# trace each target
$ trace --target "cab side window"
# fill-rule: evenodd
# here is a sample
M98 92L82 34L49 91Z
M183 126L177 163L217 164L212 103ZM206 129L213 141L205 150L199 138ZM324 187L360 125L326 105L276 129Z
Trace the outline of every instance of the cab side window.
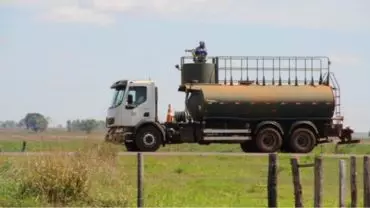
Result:
M129 90L128 94L131 94L133 97L133 104L137 106L141 105L143 103L147 100L147 87L139 86L133 86L135 87L130 87Z

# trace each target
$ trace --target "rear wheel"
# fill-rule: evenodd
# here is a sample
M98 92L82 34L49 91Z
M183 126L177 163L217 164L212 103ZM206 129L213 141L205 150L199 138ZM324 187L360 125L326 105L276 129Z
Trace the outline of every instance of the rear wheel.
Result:
M291 150L289 142L289 138L285 139L284 137L283 142L283 143L280 149L280 152L283 153L291 153Z
M242 143L240 143L240 146L243 152L250 153L258 152L257 148L256 147L255 141L253 140L248 140Z
M265 153L270 153L278 151L281 148L282 144L282 137L280 133L275 129L270 127L268 127L259 131L256 137L256 145L259 151Z
M140 128L137 133L134 141L138 149L138 151L147 152L154 152L158 150L161 144L162 140L162 135L160 131L156 128L152 126L145 126L141 128Z
M299 128L295 130L294 131L290 138L290 148L293 152L298 153L307 153L311 152L314 148L316 144L316 137L314 133L309 129L305 128Z

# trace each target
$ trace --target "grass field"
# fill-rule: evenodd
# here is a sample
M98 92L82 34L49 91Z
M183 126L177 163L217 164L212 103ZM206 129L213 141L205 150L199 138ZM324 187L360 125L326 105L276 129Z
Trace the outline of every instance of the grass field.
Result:
M146 206L256 206L267 206L266 196L267 192L266 182L267 178L267 158L257 157L197 156L145 156L145 164L144 189ZM134 156L122 156L109 166L102 169L96 166L91 168L91 172L94 173L92 186L89 190L89 195L95 201L73 201L70 206L80 205L93 206L119 206L124 205L135 206L136 202L136 161ZM0 206L48 206L45 200L39 200L36 196L20 197L17 184L16 178L12 178L12 172L22 164L22 160L29 160L29 158L2 157L1 180ZM338 206L338 159L324 158L324 206ZM289 158L285 156L279 156L279 173L278 186L279 206L294 207L293 190ZM301 170L301 178L303 189L304 206L313 206L313 168L306 168ZM362 161L358 159L358 169L359 203L362 204ZM301 163L309 163L313 161L313 157L301 157ZM348 191L347 197L351 196Z
M104 133L95 133L87 135L82 132L80 133L57 132L39 133L39 134L24 132L14 132L10 131L2 132L0 130L0 150L3 152L19 152L22 148L22 142L26 140L26 151L30 152L45 151L77 151L83 148L87 148L95 144L101 143L104 137ZM178 145L168 145L159 149L160 152L205 152L242 152L238 144L213 144L209 145L187 144L182 144ZM370 154L370 143L366 143L364 144L341 145L337 146L334 144L326 144L317 146L313 152L314 153L325 153L332 154L330 153L351 154ZM123 145L119 150L125 151Z
M50 206L54 205L85 206L136 206L136 158L132 156L116 156L112 154L125 149L121 147L101 144L101 134L84 135L60 134L27 135L26 133L18 133L16 138L8 139L10 134L0 136L0 141L3 151L20 151L21 141L28 140L27 151L71 151L80 150L87 157L80 157L73 159L60 156L40 157L36 156L28 157L0 156L0 206ZM181 206L224 206L228 207L233 206L267 206L267 157L245 156L145 156L144 192L145 196L144 202L146 206L166 206L170 207ZM325 158L323 163L324 167L324 185L323 206L338 206L339 191L338 186L338 158ZM294 207L294 198L289 155L279 155L278 206ZM239 145L213 145L205 146L184 144L162 148L160 151L203 151L240 152ZM304 206L313 206L313 168L305 168L300 170L303 190ZM368 154L370 150L369 146L364 144L347 146L339 146L337 153L349 153ZM73 194L80 197L66 202L48 199L50 193L61 193L66 196L73 190L81 190ZM358 157L358 205L362 207L362 159ZM332 144L316 148L315 153L333 153L335 148ZM311 156L303 156L299 159L301 163L312 163L315 154ZM351 195L347 190L347 204ZM89 182L87 186L84 182Z

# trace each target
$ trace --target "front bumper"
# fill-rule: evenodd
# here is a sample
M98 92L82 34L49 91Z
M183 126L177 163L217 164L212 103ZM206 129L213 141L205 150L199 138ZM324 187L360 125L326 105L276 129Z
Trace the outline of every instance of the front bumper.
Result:
M106 139L104 139L108 142L121 143L121 144L127 141L132 141L132 137L134 128L132 127L110 127L106 135Z

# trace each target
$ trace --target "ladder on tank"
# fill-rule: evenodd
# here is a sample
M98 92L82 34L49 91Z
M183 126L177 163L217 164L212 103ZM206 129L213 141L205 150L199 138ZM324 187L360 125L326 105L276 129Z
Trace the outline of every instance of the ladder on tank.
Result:
M337 122L338 124L342 124L343 118L341 115L341 104L340 89L339 84L333 72L329 72L324 75L324 78L325 76L328 83L330 79L330 83L332 83L332 88L335 100L335 111L333 120Z

